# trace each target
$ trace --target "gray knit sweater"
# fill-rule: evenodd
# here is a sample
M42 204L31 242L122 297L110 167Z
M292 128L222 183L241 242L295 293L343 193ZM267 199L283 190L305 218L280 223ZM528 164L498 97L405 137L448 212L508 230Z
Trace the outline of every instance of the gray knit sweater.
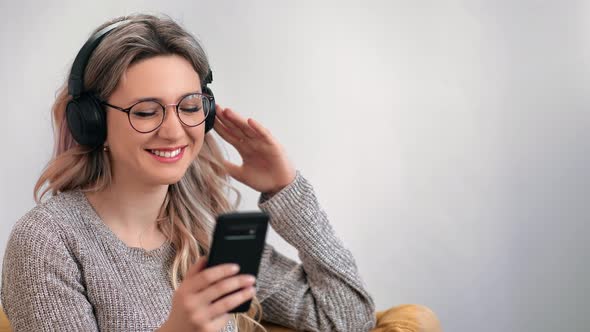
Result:
M101 220L82 192L75 190L57 195L34 208L15 224L7 245L3 265L1 296L2 304L15 331L152 331L161 326L169 314L173 292L168 274L175 252L170 242L152 251L126 246ZM299 330L322 331L367 331L374 327L374 305L359 276L353 257L336 236L317 200L310 184L298 173L294 182L268 200L261 198L259 208L271 215L270 224L277 233L298 250L302 265L280 254L268 243L264 251L256 286L263 310L263 319ZM235 324L231 321L223 331L236 331Z

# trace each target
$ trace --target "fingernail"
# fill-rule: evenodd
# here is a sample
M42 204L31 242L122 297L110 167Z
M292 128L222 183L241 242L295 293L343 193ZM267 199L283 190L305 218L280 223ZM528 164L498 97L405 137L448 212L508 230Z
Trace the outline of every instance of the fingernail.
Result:
M246 277L246 281L250 283L254 282L255 281L255 277L251 275L249 275Z
M231 267L231 271L234 272L238 272L240 268L239 265L235 264L232 264Z

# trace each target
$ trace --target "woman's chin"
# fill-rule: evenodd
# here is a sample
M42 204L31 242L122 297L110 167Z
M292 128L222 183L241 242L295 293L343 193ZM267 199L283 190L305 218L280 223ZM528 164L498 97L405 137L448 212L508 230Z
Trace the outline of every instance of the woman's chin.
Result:
M159 174L158 176L152 177L152 181L149 182L151 182L155 185L169 185L174 184L180 181L183 177L184 173L180 174L173 174L167 175Z

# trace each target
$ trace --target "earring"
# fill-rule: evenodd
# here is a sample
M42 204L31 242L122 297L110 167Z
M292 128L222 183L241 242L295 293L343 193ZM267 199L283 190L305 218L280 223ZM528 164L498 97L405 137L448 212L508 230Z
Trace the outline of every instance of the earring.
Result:
M104 153L105 152L109 151L108 146L109 145L104 145L103 148Z

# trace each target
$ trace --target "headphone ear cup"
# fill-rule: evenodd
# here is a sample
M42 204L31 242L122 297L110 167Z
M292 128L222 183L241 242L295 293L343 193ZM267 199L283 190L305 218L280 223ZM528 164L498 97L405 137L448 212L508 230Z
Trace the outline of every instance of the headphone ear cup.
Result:
M205 121L205 133L209 132L213 127L215 122L216 112L215 107L216 103L215 100L214 95L211 90L211 89L206 86L202 88L202 90L204 94L206 94L212 97L209 103L207 103L208 110L207 117Z
M99 100L94 95L88 94L82 94L81 96L69 101L66 107L66 117L69 129L74 139L81 145L88 146L92 148L96 148L104 143L106 139L106 115Z

